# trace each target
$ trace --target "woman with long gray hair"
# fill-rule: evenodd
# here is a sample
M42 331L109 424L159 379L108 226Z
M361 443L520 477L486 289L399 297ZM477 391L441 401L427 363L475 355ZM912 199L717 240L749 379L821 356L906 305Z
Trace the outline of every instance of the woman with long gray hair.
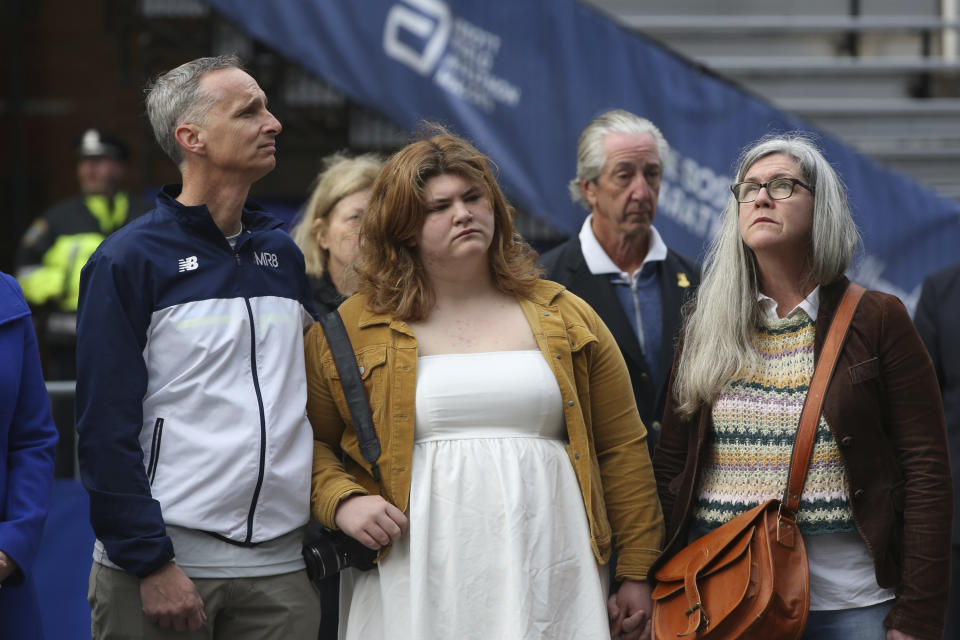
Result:
M720 230L708 250L703 279L677 349L659 447L653 460L669 541L651 572L691 541L766 500L783 496L799 418L824 339L849 280L844 276L860 240L840 178L811 140L799 134L766 137L743 152ZM797 519L807 549L810 573L810 610L804 639L940 638L945 610L950 548L951 489L943 413L934 370L903 304L892 295L868 291L856 311L826 394Z

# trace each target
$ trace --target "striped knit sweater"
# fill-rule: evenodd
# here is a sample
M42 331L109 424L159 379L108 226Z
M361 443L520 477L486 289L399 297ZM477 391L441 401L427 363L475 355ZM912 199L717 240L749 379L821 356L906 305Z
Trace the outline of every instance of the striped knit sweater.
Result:
M782 497L785 489L797 427L814 368L815 322L800 308L784 319L771 320L765 317L752 336L752 348L760 357L759 364L727 384L718 396L713 409L713 426L693 515L695 528L702 531L711 530L752 507L769 499ZM851 532L855 530L848 497L848 484L837 445L825 419L821 416L798 515L798 525L804 535Z

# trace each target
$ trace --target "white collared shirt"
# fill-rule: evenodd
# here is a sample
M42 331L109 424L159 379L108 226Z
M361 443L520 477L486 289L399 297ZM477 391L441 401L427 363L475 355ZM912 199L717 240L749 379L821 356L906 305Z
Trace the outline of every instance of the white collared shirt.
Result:
M625 273L615 264L600 244L592 229L592 214L589 214L582 226L579 235L581 250L588 268L592 274L596 275L613 273L620 274L626 279L631 279L637 276L647 262L662 261L667 258L667 247L655 227L650 227L651 233L648 251L641 266L632 274Z
M820 297L820 287L818 284L810 294L790 311L791 313L798 308L803 309L812 320L816 320L819 307ZM778 320L777 310L778 306L776 301L762 293L758 293L757 299L764 314L770 320ZM784 317L790 314L788 312Z
M648 366L654 370L659 352L659 346L651 353L647 353L647 333L651 333L654 340L659 340L661 336L657 328L648 326L646 332L643 327L644 315L638 293L638 284L645 265L651 264L651 268L657 268L651 263L667 260L667 248L660 235L654 227L650 227L651 232L647 252L642 264L632 273L626 273L617 266L599 243L592 229L592 214L586 218L579 234L582 254L592 275L610 275L613 284L628 285L631 293L631 300L617 292L617 296L628 318L632 318L634 329L641 351L648 360ZM646 320L656 318L658 322L661 311L658 306ZM654 281L653 285L659 293L659 285ZM647 309L648 315L652 311Z

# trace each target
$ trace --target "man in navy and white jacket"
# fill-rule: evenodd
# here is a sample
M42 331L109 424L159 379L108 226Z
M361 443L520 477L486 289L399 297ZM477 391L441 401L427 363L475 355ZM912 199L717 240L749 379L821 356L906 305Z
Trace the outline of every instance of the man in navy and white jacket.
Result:
M273 169L280 124L267 108L266 95L235 57L196 59L160 76L147 92L147 111L158 143L180 168L184 184L163 187L154 210L107 238L82 272L78 322L78 450L82 479L90 495L91 519L97 537L90 586L93 637L158 638L203 629L199 637L259 638L316 638L320 609L300 556L302 528L307 521L313 439L306 415L302 331L313 321L303 257L278 222L246 198L252 184Z

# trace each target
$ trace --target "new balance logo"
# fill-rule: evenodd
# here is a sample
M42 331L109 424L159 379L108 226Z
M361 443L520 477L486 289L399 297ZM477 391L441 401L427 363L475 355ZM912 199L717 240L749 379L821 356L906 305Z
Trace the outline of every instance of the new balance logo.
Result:
M191 256L186 258L182 258L178 260L179 272L183 273L181 272L196 270L198 267L198 261L196 256Z
M255 264L262 266L269 266L275 268L279 266L278 258L275 253L265 252L253 253L253 255Z

